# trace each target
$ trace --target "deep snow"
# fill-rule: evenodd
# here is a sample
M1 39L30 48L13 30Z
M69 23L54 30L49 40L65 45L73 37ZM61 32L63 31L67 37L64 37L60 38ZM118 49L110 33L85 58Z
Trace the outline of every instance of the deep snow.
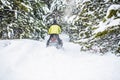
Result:
M59 36L63 39L64 47L64 49L59 49L59 50L53 47L48 47L47 49L45 45L48 37L47 37L45 41L41 42L39 41L23 39L21 40L0 40L0 80L120 80L120 75L119 77L120 71L120 58L115 56L116 55L109 54L111 53L102 56L97 54L93 54L88 52L81 52L80 50L80 46L76 44L70 43L68 39L68 36L64 35Z

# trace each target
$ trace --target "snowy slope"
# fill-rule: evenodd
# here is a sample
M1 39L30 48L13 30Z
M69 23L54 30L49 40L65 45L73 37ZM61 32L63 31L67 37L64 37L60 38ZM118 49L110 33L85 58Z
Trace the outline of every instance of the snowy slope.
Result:
M65 35L60 36L62 37L64 44L64 49L61 49L59 50L53 47L46 48L45 43L46 41L41 42L32 40L0 40L0 80L120 80L120 75L119 77L120 71L120 58L115 56L111 54L109 54L102 56L95 54L80 52L80 50L79 45L68 42L68 37Z

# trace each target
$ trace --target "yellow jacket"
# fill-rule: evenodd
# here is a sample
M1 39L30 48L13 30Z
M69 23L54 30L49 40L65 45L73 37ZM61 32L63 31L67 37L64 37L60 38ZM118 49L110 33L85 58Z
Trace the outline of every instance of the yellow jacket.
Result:
M48 34L60 34L61 33L61 29L60 26L56 25L52 25L52 27L51 25L48 31Z

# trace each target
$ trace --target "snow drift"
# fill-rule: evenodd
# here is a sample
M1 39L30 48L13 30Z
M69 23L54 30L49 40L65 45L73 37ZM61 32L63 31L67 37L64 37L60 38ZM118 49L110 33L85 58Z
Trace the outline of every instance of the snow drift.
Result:
M97 54L92 54L88 52L80 52L80 50L79 45L68 42L68 37L64 35L62 35L62 37L64 45L64 49L57 49L53 47L50 47L46 48L46 41L40 42L41 41L27 40L0 40L0 80L120 80L120 75L119 77L120 71L120 58L115 56L111 54L107 54L103 56L101 56Z

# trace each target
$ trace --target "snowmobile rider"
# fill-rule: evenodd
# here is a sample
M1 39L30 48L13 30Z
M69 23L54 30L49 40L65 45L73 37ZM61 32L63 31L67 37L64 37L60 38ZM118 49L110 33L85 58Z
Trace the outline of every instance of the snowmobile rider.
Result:
M50 36L47 42L47 47L49 44L50 39L54 36L58 36L57 37L59 44L62 44L62 41L59 37L60 32L61 34L61 27L58 25L56 20L55 19L52 25L51 25L48 31L48 33Z

